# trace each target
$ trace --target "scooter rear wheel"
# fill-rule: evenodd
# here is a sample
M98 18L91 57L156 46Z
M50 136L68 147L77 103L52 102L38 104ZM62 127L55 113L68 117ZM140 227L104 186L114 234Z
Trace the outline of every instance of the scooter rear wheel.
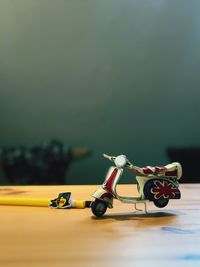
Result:
M92 212L96 217L102 217L105 213L107 209L108 206L107 206L106 202L102 201L103 200L96 199L92 204L91 206Z
M157 199L159 200L154 200L154 205L159 208L163 208L168 205L169 199Z

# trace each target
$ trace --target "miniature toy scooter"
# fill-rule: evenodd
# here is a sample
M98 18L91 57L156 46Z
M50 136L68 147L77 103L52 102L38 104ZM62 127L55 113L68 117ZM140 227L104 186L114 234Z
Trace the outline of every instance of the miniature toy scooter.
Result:
M107 209L108 208L113 208L113 199L117 199L122 202L134 204L136 210L138 210L136 206L137 203L144 203L145 207L145 211L147 214L146 201L152 201L157 207L161 208L165 207L168 203L170 199L181 199L181 194L179 188L179 184L177 180L181 178L182 174L182 169L181 164L177 162L169 164L165 166L159 167L151 167L149 166L142 168L135 166L129 161L125 155L120 155L116 157L103 154L104 157L115 163L115 168L114 166L109 169L104 182L101 188L94 192L93 196L95 199L91 206L92 211L95 216L99 217L103 216ZM136 179L138 184L138 188L139 196L137 197L121 196L117 194L116 187L122 174L124 168L128 168L132 170L137 173Z

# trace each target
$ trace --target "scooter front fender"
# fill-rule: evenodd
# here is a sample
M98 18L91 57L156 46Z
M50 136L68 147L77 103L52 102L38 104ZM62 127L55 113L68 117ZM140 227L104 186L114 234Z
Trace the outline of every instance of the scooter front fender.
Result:
M99 189L92 194L92 198L93 197L96 199L98 199L106 202L109 208L113 208L113 195L102 188L100 189Z

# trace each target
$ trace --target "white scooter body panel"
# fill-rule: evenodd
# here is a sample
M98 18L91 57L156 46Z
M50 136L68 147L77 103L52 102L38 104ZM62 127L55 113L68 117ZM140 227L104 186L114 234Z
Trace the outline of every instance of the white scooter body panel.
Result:
M106 191L110 193L115 197L117 195L116 190L116 186L123 172L123 170L122 168L112 167L114 166L110 167L107 173L104 183L102 184L102 188L106 190Z

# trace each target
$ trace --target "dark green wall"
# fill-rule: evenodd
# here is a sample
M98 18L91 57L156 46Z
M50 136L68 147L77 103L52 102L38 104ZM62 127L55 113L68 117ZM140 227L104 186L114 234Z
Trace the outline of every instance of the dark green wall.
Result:
M194 146L200 144L199 106L200 94L200 1L187 0L48 0L0 0L0 146L25 144L30 145L38 143L45 139L56 137L73 145L86 145L95 151L93 156L71 166L68 179L69 182L91 183L95 181L101 181L108 163L100 156L104 152L112 154L125 153L136 164L163 164L168 162L165 151L168 146Z

